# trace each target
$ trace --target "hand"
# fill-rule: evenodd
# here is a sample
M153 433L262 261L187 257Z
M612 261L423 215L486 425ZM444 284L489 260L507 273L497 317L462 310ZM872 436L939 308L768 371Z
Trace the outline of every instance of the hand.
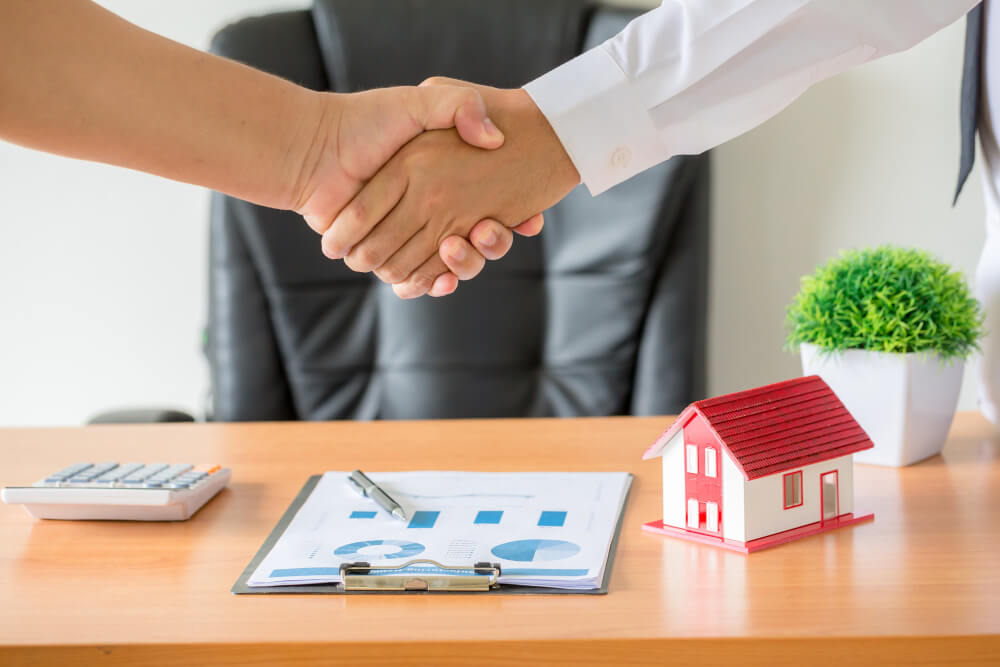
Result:
M465 141L485 149L495 149L504 143L503 135L487 116L483 100L476 91L466 87L443 86L434 88L399 87L373 90L349 95L328 93L318 94L318 122L303 160L294 203L288 207L301 214L312 229L321 234L327 230L338 213L357 193L368 179L406 143L425 130L455 127Z
M513 232L528 237L540 234L544 225L544 217L541 213L511 229L492 219L483 220L471 229L468 240L460 236L451 236L442 241L437 258L431 257L423 268L424 273L431 275L436 271L441 271L426 294L433 297L444 296L453 292L457 287L457 280L471 280L484 268L485 260L497 260L507 254L513 243ZM398 294L404 294L408 299L423 295L422 289L409 280L407 285L400 284L394 288Z
M293 207L316 232L322 233L330 226L333 218L360 189L363 184L403 145L419 133L431 129L455 127L462 138L471 145L493 150L503 144L504 137L488 117L479 92L468 86L439 82L432 88L403 87L375 90L349 95L321 94L322 104L318 130L307 155L304 173L311 173L308 181L304 183ZM463 242L448 260L455 273L450 273L447 266L442 265L435 286L435 296L454 292L459 278L466 279L478 274L485 262L484 256L499 257L506 253L512 242L509 230L494 221L483 221L475 238L482 239L483 256ZM541 216L524 223L523 232L542 229Z
M497 260L506 255L514 244L512 230L493 220L483 220L472 229L468 239L457 235L446 238L439 248L439 261L431 261L423 269L428 274L440 270L427 294L433 297L445 296L457 290L457 280L471 280L483 269L486 260ZM419 84L423 86L433 86L452 85L472 87L482 94L492 96L496 89L446 77L432 77ZM539 234L544 226L544 216L540 213L512 229L519 235L529 237ZM410 298L422 296L422 290L413 279L397 285L394 289ZM443 270L444 265L450 272Z
M444 265L436 250L449 235L468 236L478 221L489 217L510 228L563 198L579 181L579 175L547 121L524 91L480 88L494 118L508 130L504 147L488 152L465 145L454 131L427 132L409 143L394 156L341 213L323 235L324 252L330 257L343 257L353 270L372 271L385 282L407 283L393 286L399 296L410 297L428 292Z

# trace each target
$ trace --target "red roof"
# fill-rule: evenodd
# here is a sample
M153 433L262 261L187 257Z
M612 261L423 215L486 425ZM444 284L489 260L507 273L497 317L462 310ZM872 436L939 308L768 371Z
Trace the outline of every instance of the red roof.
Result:
M687 407L675 421L644 454L644 460L660 455L664 446L693 415L701 416L741 469L747 479L754 479L774 473L858 452L874 446L869 437L826 383L819 376L808 376L696 402Z

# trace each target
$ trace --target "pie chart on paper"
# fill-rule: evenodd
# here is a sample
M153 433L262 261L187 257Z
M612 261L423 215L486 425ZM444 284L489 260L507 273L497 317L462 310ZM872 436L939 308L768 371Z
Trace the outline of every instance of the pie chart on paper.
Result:
M490 549L493 555L504 560L520 562L554 561L572 557L580 552L580 546L574 543L561 540L539 539L527 539L504 543Z
M334 550L334 555L355 558L391 559L412 557L424 551L424 546L418 543L400 540L384 539L374 539L344 545Z

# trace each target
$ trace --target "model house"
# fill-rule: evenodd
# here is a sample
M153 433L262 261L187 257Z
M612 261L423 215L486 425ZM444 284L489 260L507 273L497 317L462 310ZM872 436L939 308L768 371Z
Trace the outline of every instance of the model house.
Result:
M873 447L873 443L822 378L809 376L692 403L644 454L643 459L663 457L663 520L645 524L644 529L747 553L874 518L854 513L852 454Z

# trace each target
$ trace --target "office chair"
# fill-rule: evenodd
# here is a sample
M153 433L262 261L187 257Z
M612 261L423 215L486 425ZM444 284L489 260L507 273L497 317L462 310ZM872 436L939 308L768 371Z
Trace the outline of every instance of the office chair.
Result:
M355 273L321 255L318 237L295 215L215 194L211 214L209 357L216 420L373 419L600 415L674 413L703 394L706 290L708 165L706 157L677 157L593 199L582 186L546 213L546 226L539 238L518 238L509 254L447 298L402 301L372 275ZM459 0L317 0L311 9L246 19L223 29L213 41L213 51L315 89L346 91L415 83L436 74L503 87L518 87L619 31L637 12L571 0L498 0L488 3Z
M707 275L709 173L707 155L672 158L594 199L582 186L546 213L546 226L539 238L516 238L512 252L446 298L403 301L371 274L357 274L321 255L319 239L296 214L262 207L219 194L213 196L210 228L210 310L206 350L211 369L214 420L308 420L672 414L703 395ZM311 9L249 18L222 29L213 40L212 51L314 89L344 92L416 83L433 74L504 87L518 87L620 31L639 12L573 0L495 0L489 3L460 0L317 0Z

